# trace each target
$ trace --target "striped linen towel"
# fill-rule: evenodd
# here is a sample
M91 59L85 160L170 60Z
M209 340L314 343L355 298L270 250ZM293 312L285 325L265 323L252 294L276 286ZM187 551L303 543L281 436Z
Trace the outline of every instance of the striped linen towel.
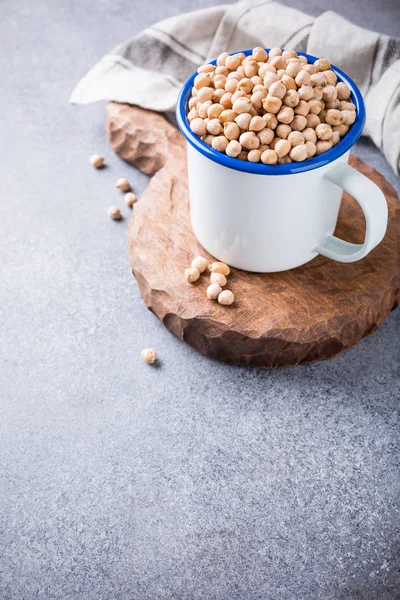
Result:
M137 105L157 111L173 111L181 86L200 64L211 60L224 51L232 52L257 46L290 48L320 57L324 57L347 73L359 87L365 99L367 116L364 134L370 137L383 152L397 174L400 168L400 40L358 27L334 12L328 11L316 18L271 0L241 0L235 4L219 6L180 15L158 23L145 30L132 40L122 43L98 62L78 84L70 98L71 103L84 104L100 100L109 100Z

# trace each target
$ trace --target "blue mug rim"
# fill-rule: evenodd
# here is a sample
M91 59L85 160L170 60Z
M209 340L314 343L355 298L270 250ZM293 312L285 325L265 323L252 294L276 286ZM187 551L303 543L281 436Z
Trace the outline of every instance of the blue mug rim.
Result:
M176 110L176 117L179 128L186 139L193 147L206 157L221 165L235 170L254 174L267 175L283 175L300 173L313 170L324 166L336 160L348 151L357 141L361 135L365 122L365 105L360 91L352 79L336 66L331 65L331 69L335 72L339 81L346 83L351 90L351 100L355 104L357 116L355 121L347 133L337 145L322 154L302 162L277 165L265 165L261 163L253 163L230 157L225 154L213 149L204 142L191 131L187 117L189 100L197 71L189 78L180 91L178 98ZM318 57L302 52L296 52L301 56L305 56L311 65L316 61ZM247 56L251 54L253 50L245 50L232 53L242 52ZM215 65L216 59L208 63Z

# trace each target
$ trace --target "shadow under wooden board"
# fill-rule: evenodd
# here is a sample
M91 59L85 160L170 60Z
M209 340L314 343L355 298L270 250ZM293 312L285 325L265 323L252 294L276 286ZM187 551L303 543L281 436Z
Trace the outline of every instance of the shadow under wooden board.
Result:
M185 141L179 131L162 115L124 104L110 103L108 107L107 133L110 144L119 156L153 178L135 208L129 226L129 250L132 267L146 305L177 336L207 356L231 364L268 368L287 367L329 358L355 345L359 340L375 331L400 301L400 205L395 191L381 174L352 155L349 163L377 184L385 194L389 207L389 221L387 233L382 243L361 261L344 265L320 256L303 266L286 272L267 274L255 274L232 268L227 287L235 293L235 304L227 307L205 298L209 277L204 273L196 284L187 283L183 275L193 258L201 254L213 260L196 239L190 226ZM355 243L361 243L364 236L365 224L361 209L345 192L335 234Z

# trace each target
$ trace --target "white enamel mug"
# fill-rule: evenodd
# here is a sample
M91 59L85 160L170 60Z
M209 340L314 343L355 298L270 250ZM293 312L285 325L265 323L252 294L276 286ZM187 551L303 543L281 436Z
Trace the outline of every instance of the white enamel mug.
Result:
M361 259L380 243L385 234L388 215L387 202L381 190L366 177L348 165L350 150L360 136L365 120L365 109L361 93L351 79L338 69L331 66L338 78L349 86L357 114L356 120L342 140L329 151L304 162L279 165L267 165L235 159L213 149L195 135L190 129L187 118L188 104L195 74L187 81L180 94L177 106L177 122L187 141L189 192L192 227L197 239L210 254L234 267L257 272L274 272L288 270L304 264L320 254L341 262L350 263ZM343 189L355 198L364 212L366 223L364 244L353 244L332 236L336 226ZM311 64L317 59L312 56L303 54Z

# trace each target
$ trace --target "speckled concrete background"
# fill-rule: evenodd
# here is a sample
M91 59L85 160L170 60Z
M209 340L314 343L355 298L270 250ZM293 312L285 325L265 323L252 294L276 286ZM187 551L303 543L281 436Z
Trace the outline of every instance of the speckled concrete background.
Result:
M114 224L104 213L109 204L122 202L113 184L118 176L127 176L140 194L147 179L111 154L104 133L104 104L73 108L66 102L75 83L104 52L150 23L185 10L215 3L184 0L142 2L123 0L3 1L0 29L2 87L0 97L1 182L0 253L0 600L257 600L382 600L400 598L399 545L399 480L400 310L391 314L379 332L332 361L275 373L228 367L206 359L172 336L144 307L129 266L126 243L127 220ZM400 6L398 1L291 0L287 3L315 14L331 7L362 25L400 36ZM399 191L400 182L370 143L362 142L355 151L384 174ZM139 360L140 349L150 345L157 349L162 365L152 369ZM93 151L106 154L108 167L98 173L87 164Z

